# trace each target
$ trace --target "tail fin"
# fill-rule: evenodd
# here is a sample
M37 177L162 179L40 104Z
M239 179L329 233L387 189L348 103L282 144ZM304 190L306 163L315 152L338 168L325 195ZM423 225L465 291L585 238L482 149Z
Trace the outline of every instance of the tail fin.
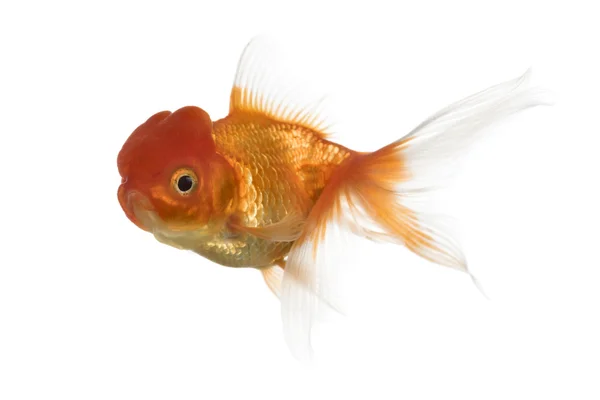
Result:
M430 117L401 139L377 151L359 156L344 188L347 198L358 198L357 206L350 207L354 214L363 218L353 218L357 222L365 217L382 228L381 232L371 232L363 226L354 223L353 229L356 233L391 242L400 242L413 252L433 262L467 272L466 260L456 240L445 224L435 216L417 212L409 206L413 197L422 198L430 190L440 185L454 172L456 162L461 154L484 133L485 128L516 112L538 105L549 104L541 90L527 88L531 73L529 69L522 77L497 85L468 97L443 109Z
M309 216L302 234L290 250L282 286L282 314L287 341L296 355L310 351L310 328L318 306L332 303L328 289L335 265L330 254L332 242L325 241L327 231L334 226L342 227L356 234L370 239L402 244L418 255L435 263L468 272L466 260L455 237L439 217L417 211L411 206L413 198L421 198L445 180L453 168L453 164L469 145L484 133L484 128L516 112L535 106L550 103L544 100L543 92L526 87L531 74L528 70L524 75L514 80L502 83L468 97L434 114L404 137L372 153L363 153L352 156L336 171Z

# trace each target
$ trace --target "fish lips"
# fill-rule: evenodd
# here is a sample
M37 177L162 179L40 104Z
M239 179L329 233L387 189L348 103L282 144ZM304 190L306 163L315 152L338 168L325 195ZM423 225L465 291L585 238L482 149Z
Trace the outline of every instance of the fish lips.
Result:
M158 218L151 203L147 197L137 190L128 188L126 178L124 178L123 183L119 186L118 193L118 199L121 207L130 221L131 221L142 230L152 232L152 220ZM152 213L155 216L151 216Z

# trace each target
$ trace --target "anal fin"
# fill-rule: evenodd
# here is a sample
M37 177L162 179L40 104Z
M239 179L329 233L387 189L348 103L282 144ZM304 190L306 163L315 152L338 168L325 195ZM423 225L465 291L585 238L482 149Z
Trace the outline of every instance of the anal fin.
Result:
M268 287L274 295L280 298L281 292L281 285L284 273L285 264L285 260L280 260L274 265L260 270L262 274L264 280Z

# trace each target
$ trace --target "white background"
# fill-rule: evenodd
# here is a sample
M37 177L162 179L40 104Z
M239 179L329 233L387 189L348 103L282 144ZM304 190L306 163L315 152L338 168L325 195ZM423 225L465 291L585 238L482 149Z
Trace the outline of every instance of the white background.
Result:
M560 8L545 1L402 2L252 1L197 1L191 2L13 2L0 5L1 250L0 255L0 399L328 399L332 398L405 399L596 399L600 397L600 295L598 157L598 22L590 2L567 1ZM224 117L237 60L245 44L258 33L269 33L282 39L311 79L332 95L339 124L338 141L358 150L374 150L400 137L434 111L473 92L517 76L532 65L534 81L555 91L558 102L554 107L529 110L499 126L466 156L458 180L447 198L448 209L460 222L462 243L472 269L492 297L489 302L475 288L466 275L427 263L400 247L363 243L351 248L359 278L349 317L320 328L315 338L319 364L311 368L298 364L289 354L282 337L278 303L265 286L258 271L221 268L193 254L163 246L129 222L118 205L116 154L132 130L154 112L194 104L206 109L214 119Z

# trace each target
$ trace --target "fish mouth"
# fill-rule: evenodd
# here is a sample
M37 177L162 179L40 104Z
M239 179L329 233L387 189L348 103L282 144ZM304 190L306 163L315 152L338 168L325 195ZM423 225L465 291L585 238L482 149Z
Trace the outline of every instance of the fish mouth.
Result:
M139 213L139 206L136 206L137 203L144 204L149 211L152 210L149 200L139 192L134 190L127 190L125 186L126 180L124 179L118 190L118 199L122 209L125 213L129 220L141 229L147 231L151 231L136 214L136 208Z
M174 223L169 223L165 221L160 217L149 199L139 191L135 190L126 191L120 187L119 190L119 199L123 209L130 220L140 228L153 234L158 241L173 247L180 249L194 250L200 243L207 240L213 236L213 232L206 225L202 226L190 224Z
M148 198L138 191L132 190L127 193L126 198L126 208L131 214L135 223L143 229L152 232L158 227L162 226L164 223L159 217L157 213Z

